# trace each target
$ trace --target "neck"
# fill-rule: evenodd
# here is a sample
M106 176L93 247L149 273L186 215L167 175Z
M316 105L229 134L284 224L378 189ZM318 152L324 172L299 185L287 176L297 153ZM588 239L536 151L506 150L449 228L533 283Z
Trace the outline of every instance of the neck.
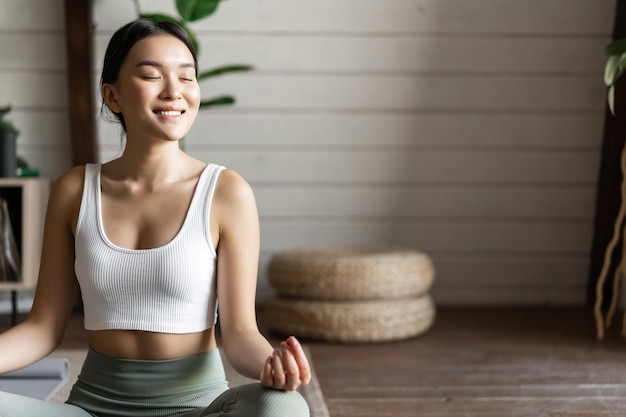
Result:
M179 181L194 174L194 165L190 163L193 159L179 149L178 142L170 142L162 143L157 146L137 146L128 141L122 156L106 164L103 169L108 178L141 183L147 186L154 186Z

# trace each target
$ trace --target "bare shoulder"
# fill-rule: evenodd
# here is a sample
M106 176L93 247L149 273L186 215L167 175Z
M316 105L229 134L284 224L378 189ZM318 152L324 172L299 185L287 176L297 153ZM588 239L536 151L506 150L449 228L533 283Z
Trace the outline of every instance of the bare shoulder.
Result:
M65 200L78 198L79 200L81 199L85 173L85 166L77 166L67 171L54 181L52 189L51 197L64 199Z
M49 202L49 214L54 216L59 220L63 219L69 221L74 225L77 219L81 201L85 174L85 166L77 166L67 171L54 181L51 192Z
M248 182L237 172L229 169L224 169L220 174L216 186L212 204L216 219L221 230L230 225L242 225L249 221L256 221L258 214L254 194L252 189Z
M239 204L247 202L254 202L254 195L251 187L247 181L237 172L229 169L224 169L220 174L216 186L214 199L216 203L222 205Z

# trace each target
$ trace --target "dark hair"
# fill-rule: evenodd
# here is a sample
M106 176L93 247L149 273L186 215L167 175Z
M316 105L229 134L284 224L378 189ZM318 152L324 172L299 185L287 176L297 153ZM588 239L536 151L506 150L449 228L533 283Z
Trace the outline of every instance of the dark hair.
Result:
M196 52L190 39L185 30L178 23L171 21L157 21L146 19L138 19L128 23L117 30L113 35L110 40L105 53L100 83L101 88L106 83L112 84L117 82L120 69L126 57L131 49L136 43L145 38L153 35L166 34L171 35L177 38L185 44L193 56L196 76L198 72L198 64ZM113 112L108 108L103 98L101 112L106 108L111 111L121 124L125 132L126 130L126 124L122 114Z

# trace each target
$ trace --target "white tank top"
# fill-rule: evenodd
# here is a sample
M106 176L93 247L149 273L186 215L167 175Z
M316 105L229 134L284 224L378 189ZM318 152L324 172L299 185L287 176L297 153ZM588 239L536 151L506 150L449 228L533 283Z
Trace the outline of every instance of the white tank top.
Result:
M176 236L168 243L157 248L136 250L118 247L107 238L103 227L101 205L100 164L86 164L84 190L76 229L75 248L75 271L82 292L85 326L89 330L119 329L171 333L189 333L203 331L213 326L217 319L216 274L217 255L211 239L209 225L211 203L218 176L223 167L210 163L200 176L183 224Z

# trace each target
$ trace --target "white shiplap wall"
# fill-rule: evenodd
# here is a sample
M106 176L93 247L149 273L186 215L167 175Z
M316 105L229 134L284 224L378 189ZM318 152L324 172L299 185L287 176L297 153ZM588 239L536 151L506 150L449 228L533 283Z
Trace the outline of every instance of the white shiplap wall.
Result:
M70 166L71 157L67 95L65 37L63 0L0 0L0 83L0 105L12 104L14 108L8 117L20 131L18 139L18 153L33 165L39 168L44 177L55 178Z
M604 106L602 79L603 50L611 34L615 1L601 0L232 0L224 2L215 16L194 25L200 35L202 69L228 63L254 63L256 72L229 76L202 84L206 96L232 92L240 102L235 108L203 112L186 141L187 150L198 157L224 164L242 173L256 190L262 225L261 297L271 292L265 281L265 265L274 251L312 245L381 243L422 249L432 255L438 270L433 292L439 304L582 304L585 297ZM68 167L64 64L62 45L62 0L19 1L0 0L0 52L15 51L13 58L0 62L0 101L14 101L18 107L15 119L28 134L20 146L52 175ZM135 14L130 0L95 0L96 52L98 69L108 35ZM102 121L99 128L103 158L112 158L119 148L119 129ZM173 0L141 1L145 11L173 11Z

